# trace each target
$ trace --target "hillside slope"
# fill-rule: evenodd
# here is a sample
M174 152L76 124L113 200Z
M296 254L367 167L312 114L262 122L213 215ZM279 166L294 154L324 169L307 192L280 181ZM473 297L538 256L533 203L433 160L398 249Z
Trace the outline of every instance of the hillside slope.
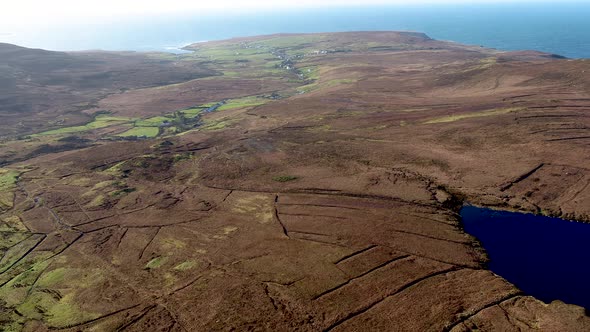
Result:
M355 32L314 34L286 34L201 43L187 47L195 52L180 56L124 54L60 54L14 49L38 57L58 58L52 68L35 70L21 55L2 67L18 72L44 73L32 83L14 73L20 83L6 86L33 105L23 111L17 102L3 110L3 124L23 137L5 139L0 148L0 236L0 323L9 331L83 330L176 331L212 330L323 331L588 331L590 320L583 308L556 301L548 305L527 295L486 268L487 256L474 238L463 232L456 208L466 202L590 221L589 119L590 95L590 61L562 59L538 52L505 52L433 40L422 34L390 32ZM30 112L30 122L43 121L42 103L55 99L71 105L52 81L72 76L64 94L93 102L78 109L88 123L53 123L16 129L10 117ZM82 88L86 76L111 70L116 72ZM20 84L39 85L28 96L20 90Z

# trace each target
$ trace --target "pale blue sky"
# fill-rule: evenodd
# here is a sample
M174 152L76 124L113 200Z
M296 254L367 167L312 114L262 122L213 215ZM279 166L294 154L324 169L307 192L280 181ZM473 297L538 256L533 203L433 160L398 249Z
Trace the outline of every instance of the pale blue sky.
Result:
M425 32L434 38L503 49L536 49L576 57L590 57L588 18L590 14L590 0L422 0L415 1L399 0L241 0L199 0L4 0L0 12L0 41L24 46L54 50L81 50L94 49L117 50L168 50L197 41L285 32L348 31L365 30L408 30ZM304 7L330 7L309 10ZM359 8L343 7L359 4Z
M404 0L298 0L288 1L266 0L131 0L20 0L13 1L9 0L2 4L0 15L0 26L21 26L42 25L56 23L77 23L95 19L102 19L110 17L133 16L173 13L197 12L226 10L233 11L240 10L279 9L321 6L361 5L440 4L450 3L455 4L498 3L543 2L543 0Z

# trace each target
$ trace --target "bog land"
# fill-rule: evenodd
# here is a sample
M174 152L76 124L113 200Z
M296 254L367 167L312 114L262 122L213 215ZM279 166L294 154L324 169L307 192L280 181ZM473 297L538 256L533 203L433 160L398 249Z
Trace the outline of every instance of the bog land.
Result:
M556 301L546 305L488 270L486 252L462 229L458 212L462 202L590 222L590 74L590 60L571 60L539 52L506 52L434 40L417 32L354 32L297 35L283 34L192 44L187 54L103 52L61 53L0 44L0 324L6 331L83 330L161 330L440 331L503 330L587 331L590 327L584 308Z

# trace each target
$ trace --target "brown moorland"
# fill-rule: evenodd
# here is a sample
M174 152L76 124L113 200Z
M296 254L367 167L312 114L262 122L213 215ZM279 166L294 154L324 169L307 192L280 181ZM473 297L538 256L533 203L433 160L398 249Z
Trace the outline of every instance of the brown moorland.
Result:
M463 232L457 211L463 202L590 221L590 131L590 62L535 52L505 52L433 40L422 34L402 32L353 32L299 35L285 34L194 44L189 55L56 53L2 46L19 54L5 68L22 68L12 74L1 73L14 102L0 110L4 138L0 147L0 324L8 331L88 330L171 331L220 330L325 331L588 331L590 320L583 308L557 301L547 304L527 295L486 268L486 254L474 238ZM104 71L107 66L112 74L85 87L86 77ZM35 67L43 59L57 59L59 69L44 70ZM48 123L43 116L60 109L64 122ZM24 72L44 74L29 82ZM25 80L36 89L22 89ZM62 82L72 72L72 82Z

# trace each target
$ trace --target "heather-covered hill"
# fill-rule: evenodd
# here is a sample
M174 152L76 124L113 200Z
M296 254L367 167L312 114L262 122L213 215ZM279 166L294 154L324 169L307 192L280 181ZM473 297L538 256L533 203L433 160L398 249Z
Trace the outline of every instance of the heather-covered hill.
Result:
M4 46L6 53L20 54L2 66L12 71L14 103L2 110L2 125L23 137L5 139L0 146L0 252L0 323L8 330L157 330L380 331L588 331L590 320L583 308L557 301L547 304L521 292L518 288L487 269L487 255L475 239L463 231L457 211L463 202L590 221L589 118L589 61L565 59L537 52L505 52L433 40L422 34L398 32L357 32L261 36L189 45L193 53L177 56L159 54L55 53ZM41 69L23 53L50 63ZM63 114L63 121L47 123L55 112ZM31 104L24 110L20 109L19 98ZM72 112L58 105L78 105Z

